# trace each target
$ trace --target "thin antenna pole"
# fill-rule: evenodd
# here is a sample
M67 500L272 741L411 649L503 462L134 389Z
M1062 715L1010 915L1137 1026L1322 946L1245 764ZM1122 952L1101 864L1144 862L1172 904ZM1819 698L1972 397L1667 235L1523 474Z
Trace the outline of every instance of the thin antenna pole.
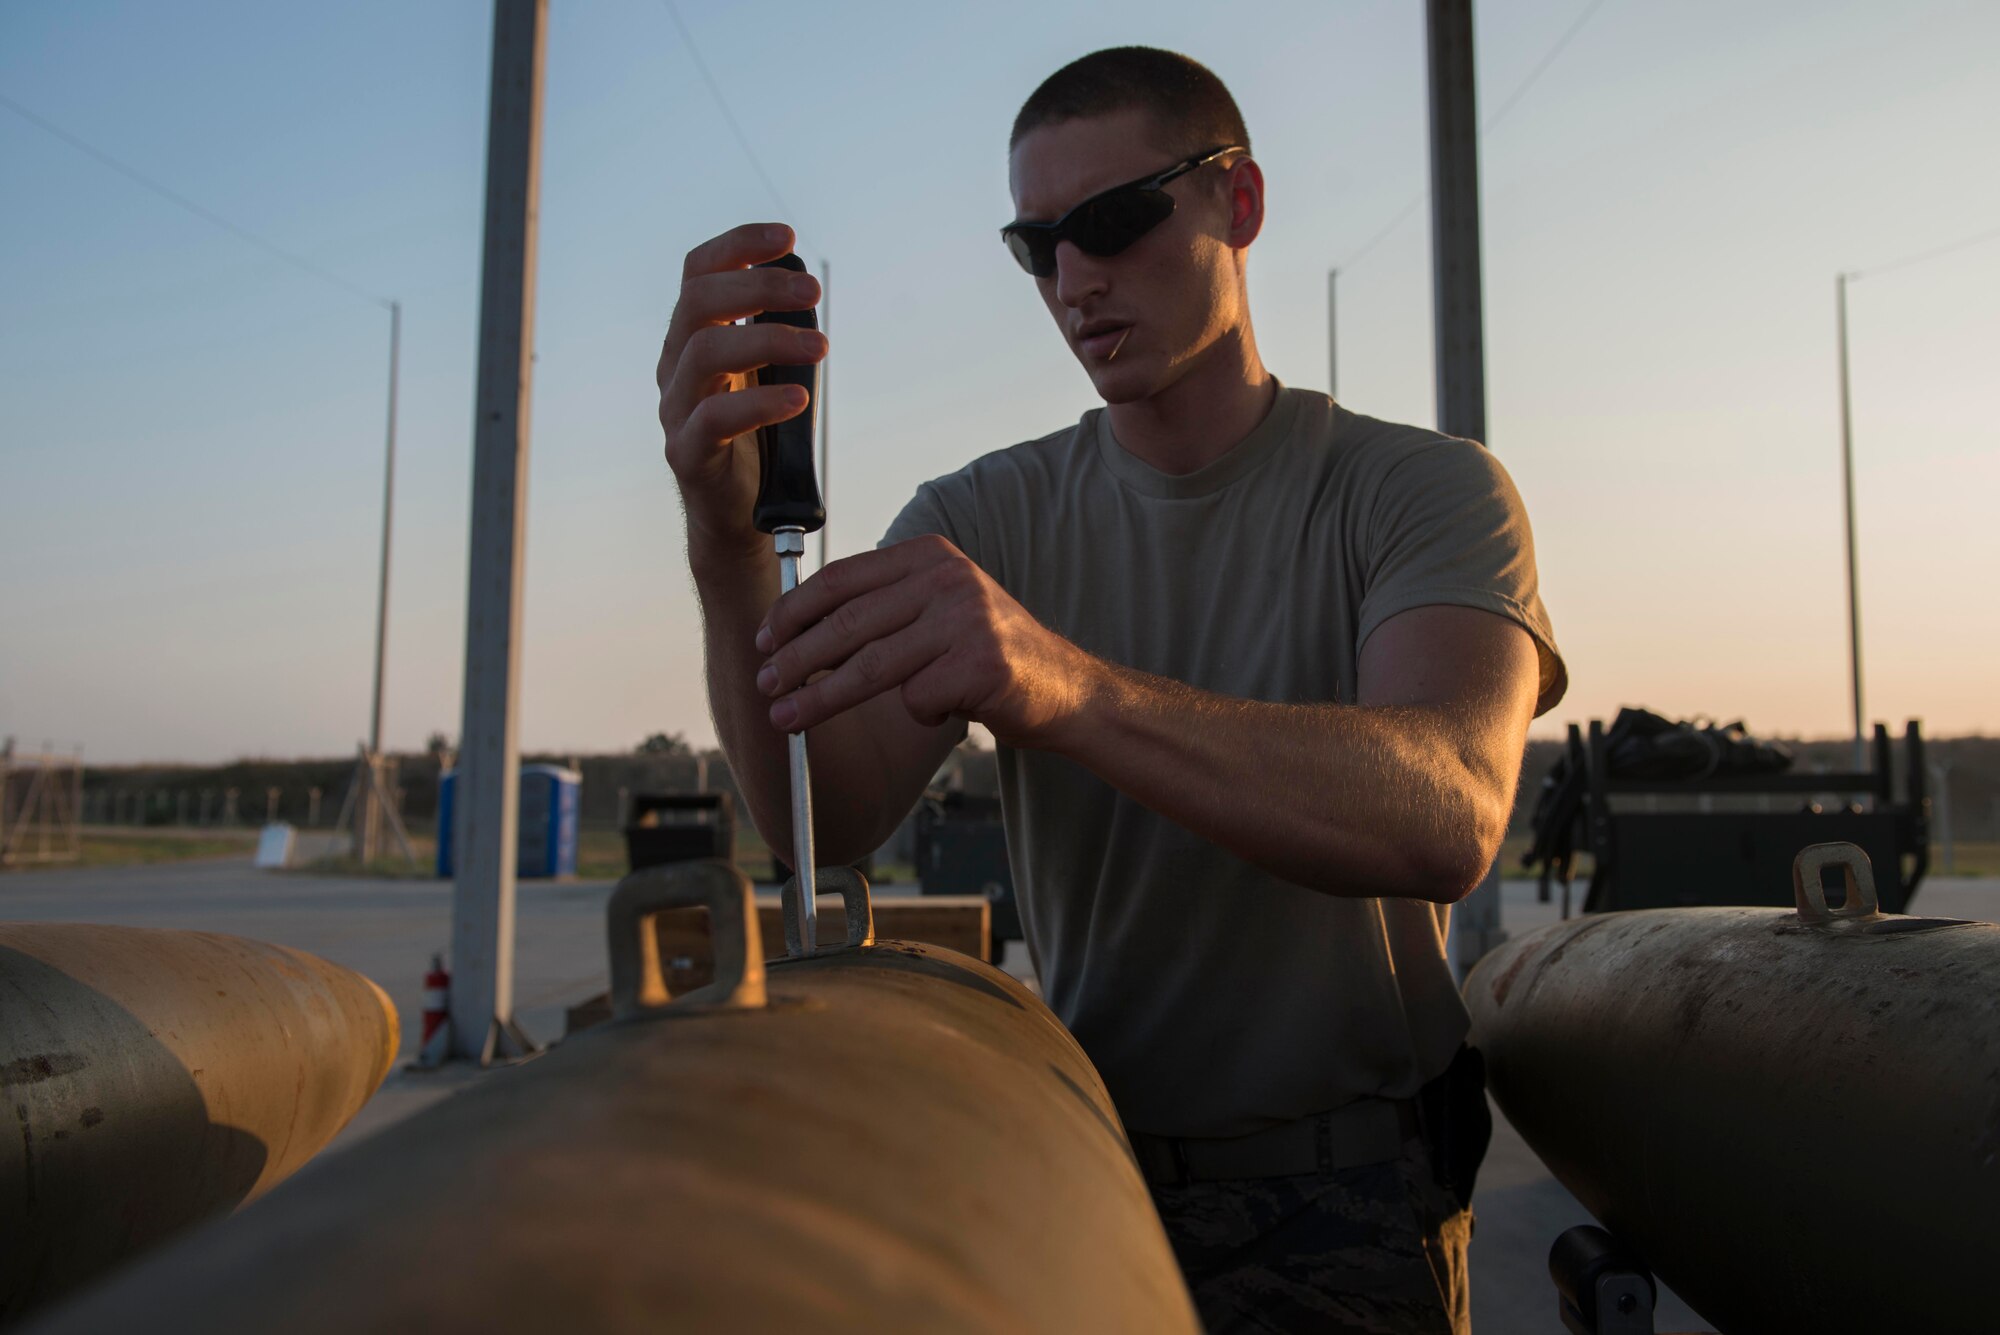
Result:
M1338 268L1329 269L1327 292L1328 316L1329 397L1337 398L1337 284Z
M1848 273L1837 274L1837 319L1839 362L1840 413L1845 521L1845 538L1852 700L1852 721L1855 771L1860 772L1867 767L1863 729L1863 683L1856 533L1856 515L1851 422L1847 304Z
M386 452L378 600L378 611L369 748L372 755L381 750L388 595L389 591L397 419L400 329L400 301L390 301L391 327L386 438Z
M818 416L819 438L819 480L823 509L829 512L830 415L828 410L831 360L830 353L820 366ZM823 257L820 263L822 294L818 315L821 332L830 339L830 260ZM830 519L823 522L818 534L818 568L824 568L828 558L828 542L827 535Z

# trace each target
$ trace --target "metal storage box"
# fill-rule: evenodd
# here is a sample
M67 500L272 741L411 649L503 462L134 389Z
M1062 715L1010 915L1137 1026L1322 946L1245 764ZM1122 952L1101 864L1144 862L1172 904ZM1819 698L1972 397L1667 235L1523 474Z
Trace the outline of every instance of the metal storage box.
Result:
M736 822L733 801L728 793L679 794L645 793L634 795L624 832L630 870L682 861L716 859L733 863Z

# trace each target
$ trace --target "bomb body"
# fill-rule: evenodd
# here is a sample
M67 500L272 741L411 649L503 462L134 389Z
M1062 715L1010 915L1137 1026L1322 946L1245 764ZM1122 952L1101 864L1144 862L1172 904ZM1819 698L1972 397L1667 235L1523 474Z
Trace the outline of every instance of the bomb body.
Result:
M301 951L220 934L101 925L0 923L0 1094L13 1132L0 1142L0 1321L55 1297L187 1226L263 1192L298 1169L346 1124L380 1085L399 1047L394 1005L370 979Z
M1814 914L1763 908L1681 908L1586 915L1511 940L1481 961L1464 988L1494 1097L1513 1125L1582 1204L1723 1332L1990 1332L2000 1320L1985 1274L2000 1251L2000 925L1866 913Z
M541 1330L600 1332L747 1330L900 1331L1197 1330L1182 1278L1103 1085L1074 1039L1026 987L989 965L941 948L889 941L763 965L750 886L720 864L686 864L651 875L655 885L705 878L735 913L716 915L717 984L668 1003L647 917L612 906L613 999L621 1015L380 1134L57 1313L45 1331L116 1329L156 1312L199 1312L202 1331Z

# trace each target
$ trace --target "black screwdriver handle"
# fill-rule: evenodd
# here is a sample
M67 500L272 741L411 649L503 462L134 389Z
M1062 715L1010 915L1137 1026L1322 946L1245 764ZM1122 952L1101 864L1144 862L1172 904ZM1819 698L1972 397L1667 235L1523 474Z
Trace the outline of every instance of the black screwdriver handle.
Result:
M819 367L817 363L802 365L768 365L757 371L759 385L792 384L804 387L809 397L806 409L794 418L760 429L760 483L752 520L757 531L768 533L787 527L813 533L824 526L825 514L815 469L815 445L819 392ZM813 310L764 312L754 317L753 323L773 323L817 331L818 323ZM805 263L792 253L757 266L808 272Z

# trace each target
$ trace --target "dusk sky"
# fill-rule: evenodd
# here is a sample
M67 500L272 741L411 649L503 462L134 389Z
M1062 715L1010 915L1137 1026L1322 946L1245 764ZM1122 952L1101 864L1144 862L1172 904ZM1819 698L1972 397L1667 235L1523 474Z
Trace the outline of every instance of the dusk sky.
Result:
M1534 518L1544 592L1573 684L1538 736L1632 703L1786 734L1841 735L1848 711L1834 315L1835 273L1860 269L1850 305L1868 714L1943 735L2000 728L2000 413L2000 238L1891 270L1888 265L2000 229L2000 4L1953 2L1485 0L1478 15L1482 153L1490 439ZM0 24L0 732L108 762L346 753L366 733L377 570L389 317L372 296L405 304L386 741L400 750L458 730L491 5L472 0L321 5L10 0ZM1090 49L1136 42L1178 49L1210 65L1237 94L1269 185L1269 220L1248 267L1260 350L1286 383L1326 388L1326 269L1341 264L1340 399L1360 413L1433 425L1427 208L1405 212L1427 181L1422 5L1413 0L965 5L678 2L769 184L732 135L664 0L552 0L545 108L522 724L527 749L624 750L656 730L711 742L676 492L662 459L652 369L687 249L736 222L785 218L809 261L832 259L831 542L836 555L872 544L918 484L987 451L1067 425L1097 400L995 231L1009 217L1005 141L1014 110L1044 75ZM20 113L36 116L321 271L317 277L132 181Z

